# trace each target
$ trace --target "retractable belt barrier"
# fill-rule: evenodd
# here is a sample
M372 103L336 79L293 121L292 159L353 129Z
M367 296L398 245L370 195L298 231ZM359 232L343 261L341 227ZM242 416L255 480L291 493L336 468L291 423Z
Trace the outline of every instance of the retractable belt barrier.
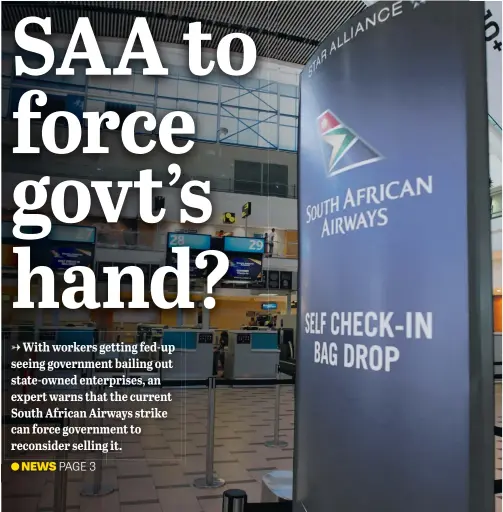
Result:
M206 468L205 477L195 479L193 485L197 488L201 489L208 488L217 488L225 485L225 480L221 479L215 474L213 466L214 458L214 440L215 418L215 393L216 387L215 383L216 379L213 377L208 378L208 404L207 427L206 460Z
M276 386L276 396L274 440L269 446L284 446L286 443L279 442L279 384L294 384L293 379L235 379L231 380L223 379L219 380L214 377L211 377L205 381L208 387L207 439L206 448L206 469L204 477L195 479L193 483L195 487L200 489L209 488L217 488L225 485L225 481L216 475L214 469L214 445L215 415L216 387L241 386L239 387L256 386ZM200 381L179 381L182 385L193 385L194 382L200 383Z
M216 387L249 387L285 385L290 385L295 384L295 378L285 379L270 378L268 379L218 379L214 377L209 378L214 379ZM189 380L168 380L170 379L161 381L161 387L209 387L209 379ZM132 387L139 387L137 386L129 386Z
M206 454L206 472L205 477L194 480L194 486L198 488L217 488L225 485L225 481L216 475L213 467L214 457L215 401L216 387L242 387L275 386L275 402L274 437L272 441L267 441L265 446L286 446L279 438L280 400L280 385L295 385L295 378L281 379L279 371L276 379L218 379L211 377L207 379L189 380L163 380L160 386L173 388L208 387L208 418ZM224 492L222 512L292 512L292 502L264 503L248 503L246 492L239 490ZM58 471L55 476L54 495L54 512L66 512L66 503L68 476L66 471ZM115 488L102 485L102 467L103 461L99 457L92 485L82 490L81 495L91 497L99 497L115 491ZM68 420L54 418L36 419L24 418L14 419L10 416L2 416L3 425L22 425L40 423L58 424L63 428ZM499 495L502 491L502 483L500 479L494 481L494 493ZM68 452L58 452L58 460L63 461L68 460ZM502 428L495 425L494 430L496 436L502 437ZM98 391L104 392L103 386L99 386Z
M81 492L81 496L88 497L101 497L113 493L116 489L112 486L104 485L102 480L103 472L103 461L102 454L99 453L97 458L95 470L93 474L93 480L92 484L83 488ZM99 446L103 445L104 436L103 433L103 429L101 429L100 440ZM104 394L104 386L99 386L97 390L97 394ZM104 419L103 416L100 420L100 426L104 427Z
M197 380L161 380L161 387L206 387L208 386L208 379L201 379ZM137 386L129 386L132 387L139 387Z
M282 381L278 366L277 373L277 384L275 387L275 403L274 412L275 410L274 419L274 432L273 439L265 442L265 446L275 448L284 448L288 446L287 442L280 440L280 399L280 392L281 394L279 382Z
M269 379L216 379L217 387L233 386L231 387L244 387L265 386L288 385L295 384L295 378L285 379L271 378Z
M161 382L161 388L178 388L199 387L208 388L208 417L206 455L206 472L205 477L194 480L194 486L200 488L217 488L225 485L225 481L217 477L214 472L214 442L215 420L215 396L217 387L243 387L276 386L276 395L274 439L268 446L279 446L279 433L279 386L296 384L294 379L219 379L212 377L207 379L187 380L165 380ZM93 483L89 486L85 486L81 492L81 496L92 497L99 497L115 492L115 488L103 485L102 479L103 475L103 461L100 455L96 462L96 469L93 474ZM64 512L66 508L67 478L67 471L58 471L56 475L54 499L54 512ZM36 419L26 418L14 419L10 416L3 416L3 425L19 425L47 423L59 424L63 429L68 420L55 418ZM58 452L58 460L68 460L68 452ZM105 389L103 385L95 386L97 393L103 393ZM141 387L132 385L124 387ZM82 375L86 375L85 370Z

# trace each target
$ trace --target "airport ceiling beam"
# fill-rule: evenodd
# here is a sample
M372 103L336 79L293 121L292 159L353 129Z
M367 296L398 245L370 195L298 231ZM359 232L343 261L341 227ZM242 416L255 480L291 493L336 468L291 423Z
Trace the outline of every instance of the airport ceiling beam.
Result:
M277 31L272 31L262 27L247 26L224 21L210 20L200 17L149 11L138 9L124 8L102 3L95 5L76 3L46 2L42 1L36 3L37 16L46 15L53 15L56 20L61 18L61 12L74 12L81 16L88 16L92 14L104 14L121 15L135 17L144 17L153 20L163 20L184 23L200 22L207 27L213 27L249 34L256 34L268 36L281 40L309 45L315 48L319 46L320 42L319 40L301 37L286 33ZM17 10L23 6L18 2L11 2L7 1L2 3L5 10L13 7ZM33 4L25 6L33 10Z

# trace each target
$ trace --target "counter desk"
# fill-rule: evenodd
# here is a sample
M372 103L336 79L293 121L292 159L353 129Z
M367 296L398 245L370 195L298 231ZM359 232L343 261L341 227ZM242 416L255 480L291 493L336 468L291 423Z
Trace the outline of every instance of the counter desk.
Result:
M163 334L162 345L171 345L175 347L174 352L170 355L166 352L161 352L161 357L165 360L170 358L173 363L173 369L163 369L161 373L161 380L174 380L207 379L212 375L213 365L213 348L214 332L211 330L187 329L165 329Z
M11 373L10 368L11 361L15 360L32 358L38 361L59 360L84 360L93 358L92 352L57 352L51 348L49 352L43 351L25 351L24 343L31 343L37 341L41 343L44 342L51 346L56 345L67 345L75 343L78 345L95 345L97 338L97 332L94 326L43 326L39 328L37 337L34 325L12 325L3 327L3 336L4 346L10 349L3 351L3 364L5 369L10 373L16 374L20 372L12 371ZM12 346L20 346L19 350L15 351L11 349Z
M75 344L81 346L91 346L95 344L97 340L97 332L95 327L79 326L44 326L39 329L39 341L47 343L51 345L70 345ZM76 351L66 352L57 352L53 350L49 352L43 352L37 353L37 359L85 360L89 360L93 358L93 352L80 352Z
M38 338L39 342L44 342L52 346L57 345L65 345L92 346L97 343L97 331L95 326L44 326L39 329ZM48 352L40 351L33 355L27 355L39 361L91 361L95 359L96 355L93 351L56 351L52 349ZM58 369L50 372L45 371L43 372L36 371L33 376L42 377L65 378L75 375L79 376L84 372L65 369ZM56 384L50 386L49 389L54 390L71 390L75 387L69 384L60 386ZM88 370L90 375L93 370Z
M275 378L277 374L277 369L279 362L278 336L276 331L266 330L237 330L233 331L229 331L229 342L225 357L224 377L228 379L251 378Z

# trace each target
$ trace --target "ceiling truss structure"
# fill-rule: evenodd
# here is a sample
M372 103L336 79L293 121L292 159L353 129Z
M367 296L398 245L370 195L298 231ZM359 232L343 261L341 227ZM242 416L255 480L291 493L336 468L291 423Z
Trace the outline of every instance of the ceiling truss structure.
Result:
M336 0L314 1L305 0L271 1L215 1L106 1L102 2L84 1L50 2L2 2L2 31L13 31L20 20L28 16L51 17L53 32L71 34L78 17L89 17L97 37L127 38L136 17L146 17L155 40L164 43L185 44L182 37L188 30L189 23L198 21L202 22L202 31L212 33L212 40L202 44L206 47L215 48L219 40L227 34L239 32L250 35L256 44L258 56L303 65L307 63L319 44L331 33L366 7L365 2L358 0ZM237 52L241 51L241 43L236 41L230 49Z

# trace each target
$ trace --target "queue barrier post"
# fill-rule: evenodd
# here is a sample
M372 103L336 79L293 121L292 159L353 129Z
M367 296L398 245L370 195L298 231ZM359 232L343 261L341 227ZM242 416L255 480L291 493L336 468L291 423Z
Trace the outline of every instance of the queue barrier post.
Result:
M101 497L113 493L116 489L112 486L106 485L108 486L103 485L103 462L102 453L97 452L98 457L96 461L96 467L93 476L93 481L91 485L85 486L81 492L81 496L88 497ZM104 441L103 428L100 437L100 444L102 447ZM104 386L99 386L97 390L100 394L104 394ZM102 417L99 425L104 426L104 420Z
M88 402L86 399L84 405L86 413L86 417L82 418L79 423L83 428L86 424L86 419L88 415ZM86 379L88 377L87 370L83 369L81 373L81 377L82 379ZM82 432L79 432L78 436L78 440L79 444L82 443L84 438ZM84 393L84 397L90 386L84 385L83 388Z
M277 368L277 382L275 388L274 426L274 432L273 439L265 442L265 446L273 448L284 448L288 446L287 442L280 440L280 404L281 394L279 366Z
M223 494L222 512L244 512L247 504L247 496L246 492L241 490L235 489L225 490Z
M68 470L58 467L58 471L55 473L54 486L54 504L53 506L54 512L66 512L67 491L68 479ZM58 462L58 466L62 463L66 463L68 459L68 451L58 451L56 458ZM68 420L64 419L61 423L62 429L68 424Z
M215 377L210 377L208 380L208 410L206 456L206 469L205 476L194 480L193 484L197 489L216 488L222 487L225 483L225 480L219 478L215 475L213 466L214 460L214 441L215 419L215 399L216 381Z

